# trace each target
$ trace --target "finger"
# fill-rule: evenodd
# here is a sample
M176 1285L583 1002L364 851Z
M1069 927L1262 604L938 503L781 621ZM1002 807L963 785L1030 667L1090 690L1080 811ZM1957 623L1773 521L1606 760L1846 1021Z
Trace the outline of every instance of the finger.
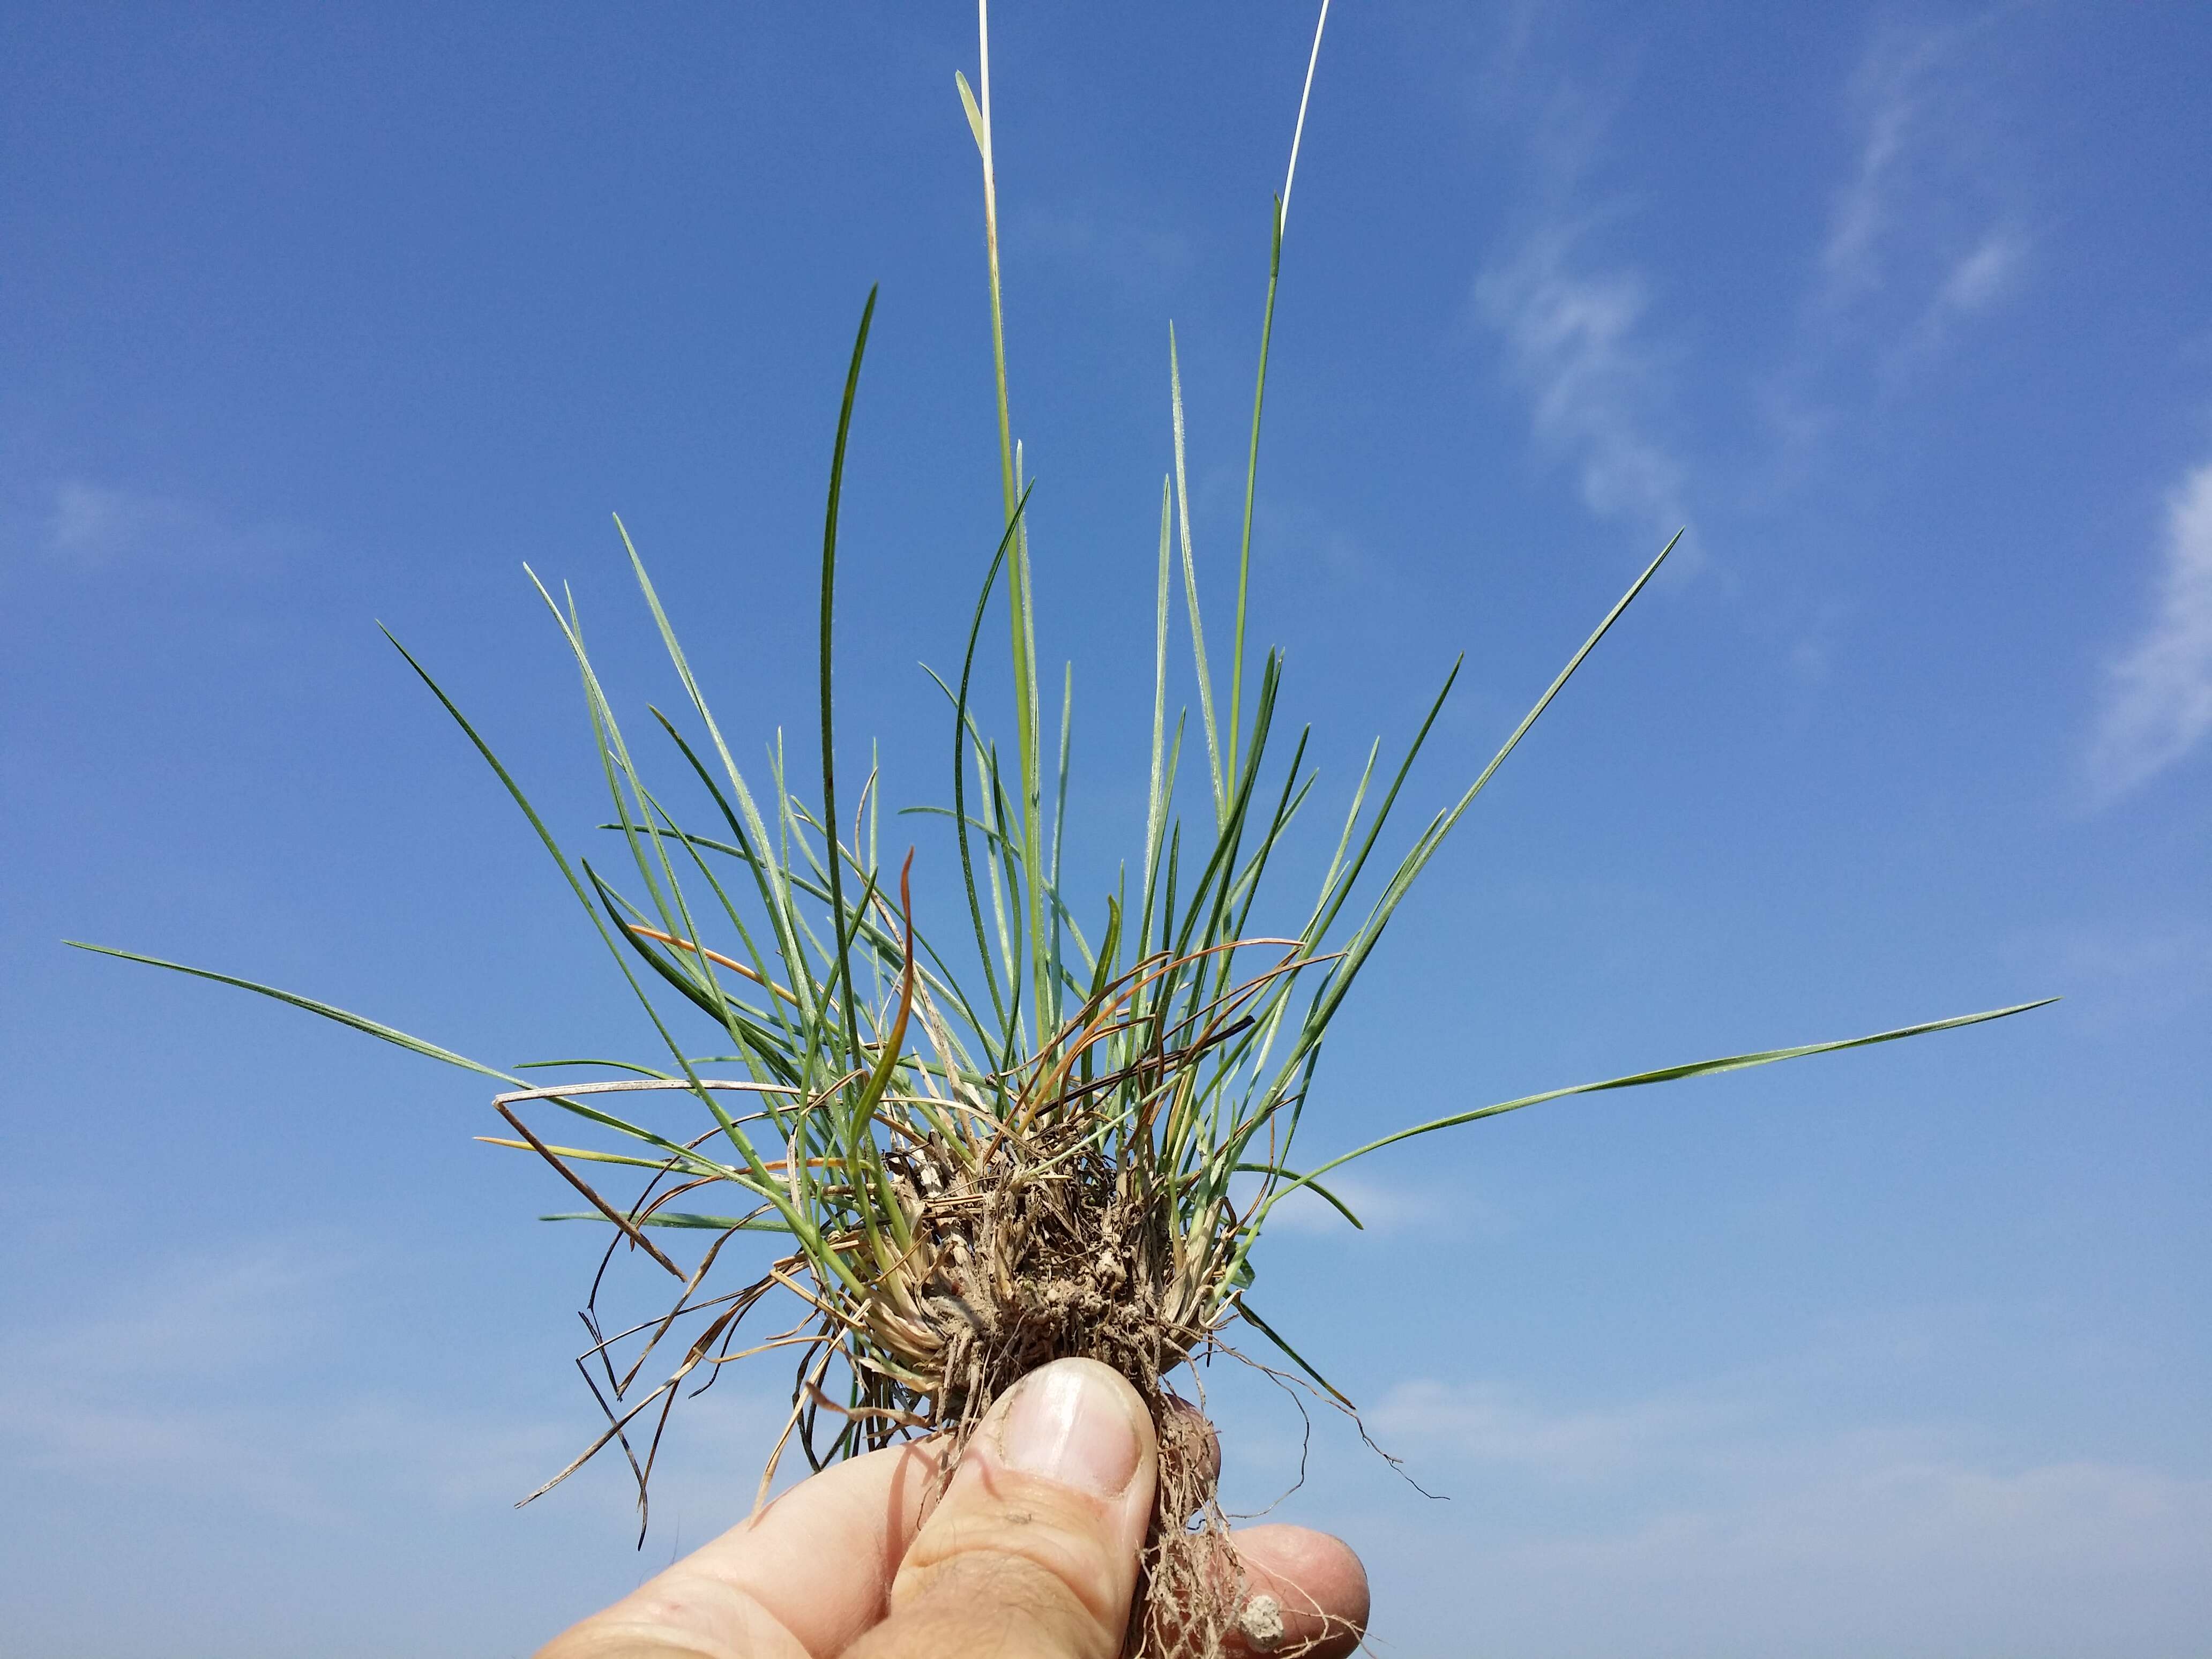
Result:
M1247 1592L1228 1651L1291 1659L1346 1659L1358 1648L1370 1612L1369 1588L1364 1568L1350 1547L1333 1536L1299 1527L1272 1524L1238 1529L1232 1536L1245 1573Z
M762 1512L658 1575L622 1601L570 1629L542 1650L538 1659L827 1659L886 1616L890 1584L915 1529L936 1468L936 1447L918 1442L841 1462L785 1492Z
M1165 1397L1167 1410L1155 1423L1162 1442L1162 1462L1172 1468L1179 1460L1202 1471L1204 1492L1211 1493L1218 1483L1221 1469L1220 1445L1216 1429L1200 1407L1170 1392Z
M1030 1374L995 1403L970 1440L943 1499L922 1527L892 1583L890 1619L849 1650L846 1659L958 1659L978 1654L1018 1653L1038 1659L1115 1659L1121 1650L1154 1492L1158 1453L1151 1417L1133 1387L1106 1366L1087 1359L1062 1359Z

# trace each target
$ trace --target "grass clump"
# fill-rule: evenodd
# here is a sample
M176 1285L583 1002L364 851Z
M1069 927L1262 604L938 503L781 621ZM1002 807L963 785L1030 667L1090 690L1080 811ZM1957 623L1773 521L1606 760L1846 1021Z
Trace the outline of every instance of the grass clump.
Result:
M679 822L671 793L648 780L593 669L574 601L532 578L575 660L624 867L618 877L566 852L490 747L421 662L406 658L509 790L664 1042L653 1064L559 1059L538 1066L600 1075L538 1085L327 1004L204 969L182 969L273 996L504 1085L494 1104L514 1133L488 1139L544 1158L589 1206L547 1218L590 1220L675 1282L664 1310L622 1330L602 1323L594 1279L582 1368L607 1415L606 1431L549 1486L610 1444L628 1456L643 1502L670 1409L732 1361L778 1354L793 1367L789 1413L764 1462L761 1495L794 1443L811 1467L916 1435L938 1434L948 1474L974 1424L1019 1376L1055 1358L1088 1356L1129 1377L1162 1425L1162 1477L1132 1643L1141 1652L1218 1651L1238 1614L1237 1576L1204 1435L1169 1391L1170 1378L1242 1322L1311 1389L1350 1407L1253 1305L1251 1255L1277 1205L1308 1188L1358 1224L1324 1179L1337 1167L1392 1142L1570 1095L1668 1081L1899 1038L2021 1012L2011 1007L1837 1042L1723 1057L1553 1090L1418 1124L1313 1166L1293 1156L1327 1033L1401 902L1464 811L1667 557L1668 544L1595 628L1455 803L1425 823L1393 860L1377 854L1456 669L1391 763L1374 747L1341 814L1319 890L1290 904L1261 896L1270 863L1313 799L1307 735L1280 719L1283 659L1267 652L1248 679L1244 624L1267 353L1296 151L1274 210L1227 673L1209 665L1187 503L1180 380L1170 338L1174 469L1162 484L1149 776L1142 845L1097 910L1062 891L1060 848L1070 787L1067 698L1051 749L1038 672L1023 460L1008 411L987 32L979 93L957 82L981 165L1004 531L987 568L956 680L945 681L951 757L947 819L961 878L951 915L916 918L908 852L895 871L879 857L880 795L873 770L853 790L837 769L832 653L841 486L875 300L862 311L836 422L820 568L819 773L802 784L777 741L763 775L741 769L628 532L623 544L689 709L649 715L702 818ZM1187 718L1169 712L1169 623L1179 597L1193 643L1202 754L1195 813L1181 810ZM1006 607L1015 730L1002 749L970 707L979 647L995 600ZM536 1127L550 1109L597 1131L598 1145L561 1145ZM634 1197L601 1190L621 1170L643 1180ZM744 1267L744 1239L775 1241Z

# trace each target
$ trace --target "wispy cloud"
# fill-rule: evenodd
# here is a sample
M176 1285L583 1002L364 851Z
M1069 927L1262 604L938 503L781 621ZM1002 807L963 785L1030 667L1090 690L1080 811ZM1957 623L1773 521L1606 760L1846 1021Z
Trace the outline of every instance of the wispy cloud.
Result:
M2027 180L1992 49L2006 14L1996 9L1943 27L1888 21L1873 30L1838 99L1847 149L1819 236L1810 248L1794 336L1756 394L1771 449L1757 494L1771 501L1796 490L1882 428L1868 423L1888 395L1906 388L1945 359L1971 328L1985 328L2029 283L2036 246Z
M1947 1453L1923 1454L1879 1436L1853 1435L1802 1446L1733 1471L1737 1488L1728 1500L1680 1502L1612 1533L1538 1539L1506 1546L1498 1565L1534 1597L1598 1586L1644 1630L1665 1629L1691 1650L1936 1656L1963 1652L2176 1652L2188 1650L2209 1609L2198 1569L2212 1547L2212 1482L2136 1465L2084 1459L2008 1469Z
M1425 1480L1453 1484L1455 1465L1470 1465L1498 1521L1452 1528L1448 1540L1418 1528L1386 1540L1401 1574L1434 1584L1439 1606L1479 1597L1485 1647L1540 1645L1568 1597L1580 1598L1573 1636L1599 1650L1634 1650L1656 1630L1668 1632L1668 1652L1939 1656L1966 1651L2181 1651L2212 1607L2197 1565L2212 1549L2212 1481L2187 1472L2091 1455L2017 1462L1937 1422L1822 1427L1791 1420L1778 1406L1772 1380L1734 1379L1601 1407L1550 1407L1498 1382L1408 1382L1368 1415L1378 1436Z
M2201 1020L2203 1008L2212 1000L2212 922L2182 915L2125 918L2107 915L2086 921L2041 927L2020 936L2006 954L2030 977L2068 990L2067 1018L2097 1036L2139 1035L2142 1027L2174 1019Z
M456 1393L380 1363L361 1371L346 1364L347 1336L334 1322L374 1257L295 1237L154 1263L59 1317L19 1322L0 1360L0 1488L88 1489L129 1504L223 1503L316 1530L431 1510L503 1510L568 1463L604 1426L572 1373L548 1371L543 1395ZM717 1528L739 1516L759 1474L758 1449L772 1439L787 1408L740 1373L673 1413L670 1455L653 1480L656 1527L690 1514ZM635 1527L635 1485L619 1454L607 1455L561 1490L561 1505L620 1538Z
M317 1293L347 1270L343 1259L311 1246L269 1243L225 1256L182 1259L163 1264L143 1281L119 1288L112 1300L62 1323L19 1333L14 1358L27 1370L61 1370L78 1376L123 1364L135 1375L149 1378L219 1376L256 1364L289 1359L313 1340L319 1323Z
M55 556L82 564L100 567L155 545L193 526L193 515L181 503L70 480L58 486L47 526L46 549Z
M1378 1431L1403 1448L1419 1447L1485 1464L1513 1466L1549 1478L1585 1480L1644 1462L1694 1431L1706 1437L1722 1415L1712 1405L1654 1400L1618 1407L1559 1411L1535 1405L1502 1384L1487 1382L1448 1384L1425 1379L1400 1384L1369 1414Z
M301 550L307 538L281 524L239 524L210 507L177 497L73 478L52 485L44 510L36 514L28 550L44 560L91 572L126 566L248 570L264 568Z
M1944 32L1892 28L1879 33L1864 55L1852 81L1849 97L1861 132L1855 169L1835 198L1820 262L1832 303L1881 285L1884 246L1896 218L1898 196L1909 177L1918 127L1923 119L1935 70L1945 55L1950 39Z
M1510 1221L1497 1206L1463 1192L1444 1193L1430 1188L1385 1182L1358 1176L1332 1175L1325 1183L1371 1233L1409 1230L1456 1234L1471 1229L1493 1237L1510 1230ZM1352 1230L1341 1213L1308 1188L1290 1195L1271 1218L1270 1225L1281 1231L1349 1237Z
M1978 246L1958 261L1937 293L1936 303L1951 313L1965 317L1984 308L2009 289L2027 250L2018 233L2002 227L1990 231Z
M2189 754L2212 728L2212 461L2189 472L2168 496L2154 618L2143 636L2109 667L2101 711L2086 763L2093 798L2103 805L2141 786Z
M1615 126L1632 102L1638 71L1634 50L1592 50L1569 8L1519 1L1491 15L1489 47L1474 83L1478 104L1509 132L1519 155L1527 202L1517 232L1475 273L1470 318L1500 343L1504 381L1526 401L1534 446L1547 461L1571 469L1583 505L1595 518L1662 541L1686 523L1689 469L1679 446L1668 438L1676 356L1655 315L1652 287L1641 268L1606 254L1601 229L1632 207L1601 178ZM1683 570L1698 560L1687 541L1674 562Z
M1812 312L1823 334L1853 334L1869 327L1893 336L1880 365L1892 377L1938 349L1957 323L1988 310L2018 287L2032 245L2008 198L2011 187L1972 51L1992 18L1944 27L1887 25L1873 36L1848 87L1845 102L1856 137L1853 165L1831 206Z
M1893 379L1919 361L1941 350L1956 327L1998 303L2014 289L2028 254L2025 234L2008 225L1998 225L1987 231L1975 246L1956 258L1923 307L1916 325L1883 362L1886 374Z
M1684 523L1684 463L1657 435L1665 394L1662 354L1651 344L1646 324L1649 300L1645 282L1633 269L1591 269L1577 260L1577 229L1559 223L1540 230L1510 258L1486 270L1476 283L1479 313L1504 340L1509 377L1530 398L1532 429L1541 448L1575 467L1583 502L1595 515L1664 537Z
M226 1399L236 1380L260 1368L295 1366L316 1340L323 1296L345 1265L326 1253L295 1244L272 1243L226 1255L170 1261L71 1316L20 1329L0 1376L0 1456L24 1468L64 1471L79 1479L174 1480L231 1491L268 1510L298 1519L326 1514L312 1480L271 1443L254 1411Z
M70 1316L19 1328L0 1369L0 1480L53 1477L127 1492L221 1494L264 1513L319 1526L391 1500L458 1504L509 1503L562 1465L589 1437L586 1403L568 1419L487 1401L482 1409L392 1394L325 1364L320 1385L269 1390L253 1380L317 1368L332 1336L329 1312L357 1262L315 1243L285 1239L161 1264ZM731 1389L713 1412L767 1418L765 1408ZM594 1480L599 1504L628 1507L620 1481ZM714 1456L714 1474L735 1476Z
M1061 210L1034 210L1022 215L1013 228L1013 240L1022 250L1060 262L1093 277L1103 278L1132 295L1150 299L1166 291L1191 268L1194 254L1188 237L1136 213L1095 208L1073 208Z

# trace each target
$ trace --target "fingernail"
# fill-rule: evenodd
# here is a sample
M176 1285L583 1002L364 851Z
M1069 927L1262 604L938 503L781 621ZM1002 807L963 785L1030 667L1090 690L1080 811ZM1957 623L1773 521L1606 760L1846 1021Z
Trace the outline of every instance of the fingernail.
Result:
M1024 1379L1014 1390L997 1435L1000 1456L1009 1468L1036 1474L1102 1498L1115 1497L1127 1488L1141 1457L1139 1434L1131 1417L1130 1389L1109 1370L1094 1360L1059 1360Z

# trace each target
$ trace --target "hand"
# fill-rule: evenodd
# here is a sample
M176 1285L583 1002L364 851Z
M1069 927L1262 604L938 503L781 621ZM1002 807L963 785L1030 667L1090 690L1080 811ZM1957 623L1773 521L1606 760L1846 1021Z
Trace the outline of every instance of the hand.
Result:
M1157 1455L1153 1426L1134 1389L1105 1365L1065 1358L1030 1375L995 1403L974 1435L941 1500L923 1517L937 1454L926 1442L896 1447L839 1463L786 1492L762 1512L554 1640L538 1659L966 1659L1006 1654L1033 1659L1117 1659L1154 1492ZM1341 1659L1357 1647L1370 1605L1364 1570L1341 1541L1304 1528L1268 1524L1236 1535L1252 1595L1271 1595L1281 1609L1282 1636L1273 1653Z

